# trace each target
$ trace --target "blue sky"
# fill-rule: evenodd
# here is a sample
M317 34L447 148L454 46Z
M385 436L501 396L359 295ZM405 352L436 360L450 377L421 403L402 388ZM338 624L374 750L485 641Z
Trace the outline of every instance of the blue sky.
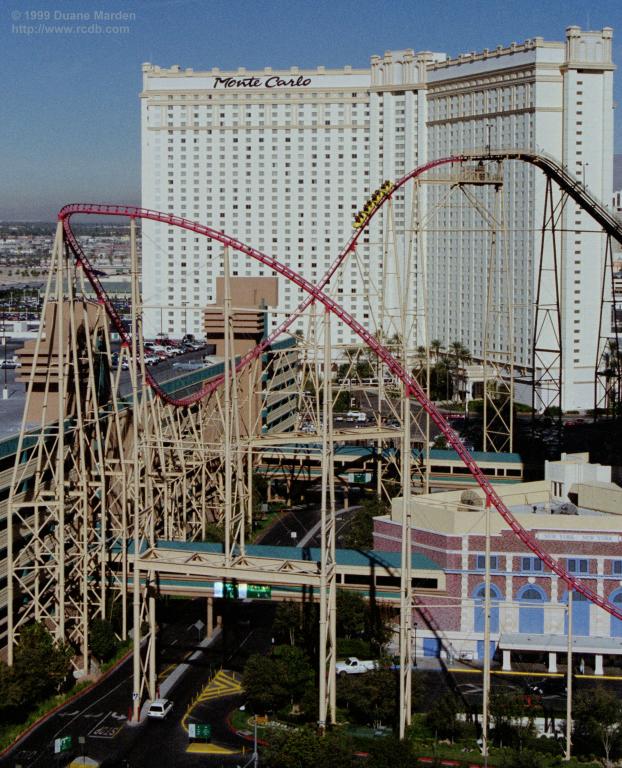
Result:
M288 0L55 0L2 0L0 12L0 100L0 219L52 219L64 203L78 201L140 202L140 116L141 62L148 61L165 66L175 64L196 69L212 68L314 66L367 66L370 54L408 47L456 54L540 36L550 40L563 40L565 28L572 24L591 29L614 26L614 61L622 66L622 0L375 0ZM72 24L58 15L88 12L91 20L95 11L135 13L126 23L130 32L105 34L25 33L24 26ZM622 73L616 73L615 97L620 106L616 115L616 152L622 153ZM27 16L40 10L41 18Z

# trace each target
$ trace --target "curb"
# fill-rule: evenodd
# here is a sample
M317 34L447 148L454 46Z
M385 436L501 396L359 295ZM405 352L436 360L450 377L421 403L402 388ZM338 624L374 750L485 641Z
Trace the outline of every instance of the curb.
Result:
M224 720L229 730L233 733L239 738L245 741L253 743L254 739L253 736L247 736L239 732L231 725L231 719L232 709ZM269 742L258 738L256 743L264 747L269 746Z
M83 696L106 679L129 659L133 653L133 648L125 653L121 658L100 677L89 685L69 698L65 701L57 705L43 715L18 736L13 742L0 752L0 759L6 756L18 746L20 742L64 707L77 700Z

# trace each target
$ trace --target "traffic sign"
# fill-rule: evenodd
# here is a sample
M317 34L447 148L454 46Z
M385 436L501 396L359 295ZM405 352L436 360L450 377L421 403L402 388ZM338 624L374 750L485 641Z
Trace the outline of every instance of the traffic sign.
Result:
M65 736L54 740L54 753L57 754L70 750L72 747L72 736Z
M210 739L212 734L212 729L211 724L199 723L190 723L189 726L189 738L197 738Z
M214 597L230 599L250 599L254 598L263 599L271 599L271 585L256 585L243 583L221 582L214 582Z
M257 585L249 584L247 588L247 597L250 598L267 599L271 599L271 585Z

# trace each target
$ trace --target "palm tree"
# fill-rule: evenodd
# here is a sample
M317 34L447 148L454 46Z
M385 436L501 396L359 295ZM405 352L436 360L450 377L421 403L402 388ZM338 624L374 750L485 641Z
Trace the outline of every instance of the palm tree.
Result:
M471 358L469 350L459 341L455 341L450 344L450 349L453 355L452 366L454 370L454 375L458 384L457 391L462 395L462 388L460 384L467 377L462 375L461 367L469 363Z
M439 361L440 353L443 348L442 342L438 339L435 339L430 342L430 349L433 353L436 361Z

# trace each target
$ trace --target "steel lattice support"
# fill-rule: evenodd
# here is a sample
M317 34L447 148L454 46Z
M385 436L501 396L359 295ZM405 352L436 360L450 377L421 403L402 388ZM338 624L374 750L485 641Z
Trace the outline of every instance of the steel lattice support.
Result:
M601 413L613 416L619 416L622 402L622 350L620 346L620 323L618 319L619 310L617 306L614 288L613 253L611 235L606 237L601 290L601 309L599 319L597 354L595 369L594 420Z
M547 177L545 190L536 294L532 348L532 419L552 409L557 409L556 423L561 430L562 396L562 376L563 352L561 318L560 273L558 228L568 197L565 193L556 202L554 198L552 178ZM550 247L547 248L547 233L550 238Z
M336 587L335 497L333 447L332 372L332 359L330 315L326 309L323 314L323 344L324 350L322 370L322 450L321 469L322 473L321 512L320 612L319 679L319 728L323 731L328 723L332 724L336 723Z
M508 233L505 218L501 184L495 184L494 211L491 217L491 245L488 263L488 284L484 336L484 419L483 451L505 452L513 450L514 372L515 355L513 325L512 273L509 255ZM499 339L505 339L504 345Z
M59 641L68 641L77 649L82 672L89 672L89 628L92 617L105 617L109 592L108 538L122 538L125 512L124 468L107 464L118 442L120 420L110 398L113 382L110 373L106 315L101 304L86 301L75 293L82 291L82 270L70 264L59 223L54 245L44 305L42 329L35 343L21 350L25 368L30 365L23 429L20 434L10 493L8 531L9 563L8 586L9 660L22 626L33 620L42 621ZM39 426L29 433L24 425L36 419ZM106 409L110 412L109 418L99 418Z

